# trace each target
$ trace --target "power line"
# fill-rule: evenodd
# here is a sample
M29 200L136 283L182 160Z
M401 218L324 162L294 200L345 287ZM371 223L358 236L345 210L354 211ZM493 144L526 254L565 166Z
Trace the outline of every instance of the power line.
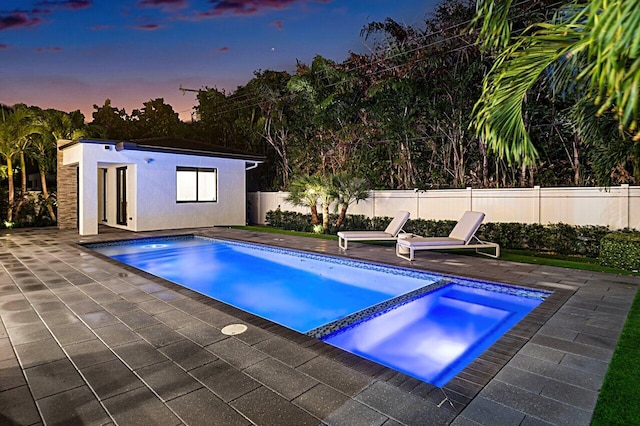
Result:
M366 67L372 67L378 64L384 64L396 58L404 56L442 44L465 37L467 34L462 33L436 40L428 44L417 46L408 50L404 50L390 56L384 57L365 64L345 69L346 72L353 72ZM250 93L247 93L234 100L237 103L232 108L214 113L215 116L236 112L245 109L255 107L260 105ZM446 28L442 28L438 31L422 35L412 40L412 44L418 43L423 40L436 37L446 31L450 31L470 24L473 20L468 20ZM426 57L415 59L411 62L389 66L376 71L367 75L366 77L371 77L395 70L403 66L412 65L428 60L431 57L427 56ZM448 51L449 55L473 45L468 43L467 44ZM335 82L320 86L319 89L327 89L341 84L343 82ZM521 6L528 3L535 3L536 0L524 0L511 6L514 7ZM563 1L559 1L547 6L544 10L546 11L564 3ZM292 93L278 97L278 101L282 101L294 96ZM339 65L348 66L352 61L348 59ZM523 13L512 18L516 19L527 14ZM188 91L202 91L204 90L184 89ZM510 34L512 35L518 31L514 30ZM326 74L331 70L323 70ZM319 78L324 78L321 74Z
M436 36L443 33L446 30L450 31L463 26L470 24L473 20L468 20L446 28L442 28L438 31L431 33L425 34L416 38L411 42L417 43L424 39ZM204 90L201 89L183 89L182 85L178 88L184 93L187 91L199 92ZM535 2L535 0L524 0L519 3L516 3L513 7L519 6L528 2ZM394 58L394 56L390 57L382 58L375 62L384 63L383 62ZM251 99L251 95L249 94L242 95L245 99L240 98L239 102L243 102L247 99ZM411 49L410 51L401 52L403 54L412 53ZM348 58L343 64L347 64L351 62ZM361 67L355 67L357 68L351 69L351 71L359 69ZM456 38L462 35L456 35L458 36L451 37L451 39ZM374 61L371 65L375 65ZM331 87L330 85L325 87Z

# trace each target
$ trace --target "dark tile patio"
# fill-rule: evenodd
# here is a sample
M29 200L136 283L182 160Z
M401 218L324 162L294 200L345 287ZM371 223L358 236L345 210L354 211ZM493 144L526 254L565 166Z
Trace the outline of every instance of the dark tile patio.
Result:
M441 389L347 353L336 348L93 253L77 243L190 233L189 231L134 233L102 228L100 236L80 237L74 232L40 229L2 231L0 242L0 424L79 424L348 425L589 424L604 375L640 280L635 278L423 251L412 264L395 256L393 247L353 244L347 253L340 253L336 242L219 228L190 230L199 235L256 242L460 276L554 291L552 296ZM250 327L246 333L230 337L220 333L222 326L240 322Z

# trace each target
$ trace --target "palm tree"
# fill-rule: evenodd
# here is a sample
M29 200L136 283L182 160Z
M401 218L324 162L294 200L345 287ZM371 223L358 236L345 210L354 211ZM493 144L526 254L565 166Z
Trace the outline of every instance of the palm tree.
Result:
M348 207L353 203L357 203L368 198L369 194L368 185L365 179L356 177L346 174L341 174L333 176L333 185L334 197L338 200L338 204L340 209L336 223L336 228L340 228L345 218Z
M39 111L36 118L34 130L38 135L32 138L32 146L31 155L38 165L44 200L49 201L50 196L46 180L46 176L48 172L55 170L57 141L63 139L77 139L85 136L84 117L78 110L68 114L58 110L49 110ZM56 216L52 204L48 202L46 204L51 219L55 222Z
M335 199L335 189L332 184L332 180L329 176L316 175L312 177L315 182L315 186L320 194L319 199L322 205L323 217L322 226L324 233L329 233L330 205Z
M16 153L13 146L13 139L12 139L9 131L9 127L6 121L0 123L0 155L6 161L6 166L2 166L5 170L4 174L8 181L8 194L7 218L8 223L13 221L13 215L14 193L15 192L13 178L13 160Z
M594 115L585 118L594 119L609 112L617 122L620 130L629 134L633 143L640 141L640 133L636 133L638 124L640 103L640 30L640 0L594 0L584 3L572 2L559 9L553 20L532 25L519 36L511 39L511 27L508 18L512 0L493 1L478 0L476 22L482 22L479 39L486 50L501 50L493 67L485 79L482 95L475 107L474 128L490 149L509 161L533 163L538 155L525 126L523 110L528 91L540 80L545 80L562 93L573 89L577 94L577 102L584 102L598 106Z
M289 187L289 194L286 200L297 206L309 207L311 211L312 224L317 225L320 223L317 206L321 192L314 187L311 177L307 176L303 176L297 178L292 181Z
M26 174L24 156L24 152L25 148L28 143L31 132L30 123L31 116L27 108L21 105L18 105L5 115L3 115L3 120L0 124L0 155L6 162L6 171L8 182L8 198L7 221L12 222L14 218L19 212L19 208L22 204L23 200L15 207L15 191L13 178L14 174L14 161L17 157L20 161L22 179L22 200L26 194Z
M33 111L28 108L25 105L19 104L14 106L14 112L8 120L10 131L19 164L21 180L20 193L20 198L15 208L15 217L19 218L21 209L27 197L27 174L25 157L27 152L31 145L32 140L32 136L35 132L33 123L34 115Z
M323 231L327 232L329 228L329 211L330 205L335 199L334 194L335 192L332 187L330 178L317 174L312 176L303 176L293 180L290 186L287 200L295 205L308 207L311 209L312 225L319 225L320 221L318 213L318 203L321 204L323 213L322 224Z

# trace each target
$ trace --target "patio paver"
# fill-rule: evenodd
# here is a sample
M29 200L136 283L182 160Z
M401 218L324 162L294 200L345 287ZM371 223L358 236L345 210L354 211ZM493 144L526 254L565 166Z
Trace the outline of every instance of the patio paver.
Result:
M353 243L347 252L339 252L336 242L220 228L138 233L102 228L100 236L80 237L74 232L49 228L4 231L0 237L0 423L36 424L41 423L280 425L324 424L328 425L521 424L588 424L608 365L640 279L590 272L422 251L412 263L395 257L393 246L375 246ZM89 251L76 243L189 233L255 242L411 268L554 291L555 293L442 389L374 363ZM219 330L230 323L245 323L249 328L245 334L225 337Z

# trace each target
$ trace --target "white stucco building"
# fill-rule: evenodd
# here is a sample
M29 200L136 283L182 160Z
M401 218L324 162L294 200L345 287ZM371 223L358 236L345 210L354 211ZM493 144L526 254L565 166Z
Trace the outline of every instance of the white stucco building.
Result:
M61 229L78 228L80 235L98 234L98 224L134 231L142 231L196 227L242 225L246 224L246 172L264 161L264 157L198 142L174 138L155 138L128 142L90 139L58 141L58 222Z

